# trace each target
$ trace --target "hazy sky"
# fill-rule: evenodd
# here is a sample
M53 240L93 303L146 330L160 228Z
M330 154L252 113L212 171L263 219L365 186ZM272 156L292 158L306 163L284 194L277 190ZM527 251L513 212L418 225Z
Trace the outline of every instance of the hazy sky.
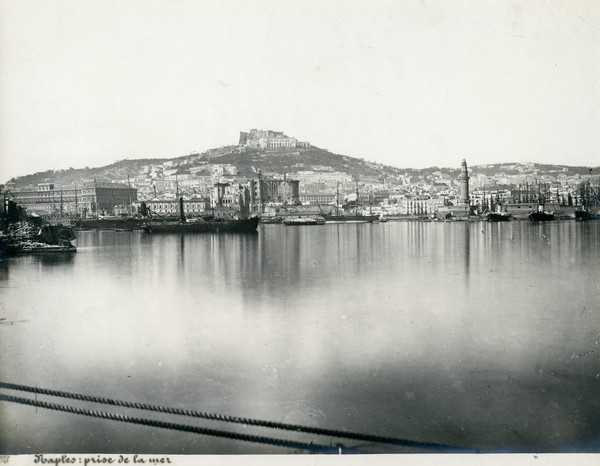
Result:
M521 161L591 165L600 165L600 2L595 0L438 1L418 0L214 0L0 0L0 182L14 176L50 169L103 165L122 158L173 157L237 142L240 130L259 128L277 130L336 152L402 167L457 166L465 156L470 164Z

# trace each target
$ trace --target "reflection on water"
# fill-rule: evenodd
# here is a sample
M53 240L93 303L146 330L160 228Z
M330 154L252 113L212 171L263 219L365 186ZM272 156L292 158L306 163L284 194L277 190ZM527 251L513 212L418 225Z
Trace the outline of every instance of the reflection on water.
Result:
M600 348L599 286L600 227L597 222L507 223L390 223L309 227L262 226L258 235L178 235L150 236L137 232L79 232L77 255L62 257L19 257L0 264L1 318L29 322L1 327L0 375L6 381L219 413L362 432L500 451L600 451ZM282 449L125 425L0 403L0 450L10 452L58 451L63 452L287 453ZM395 451L388 448L360 445L370 451Z

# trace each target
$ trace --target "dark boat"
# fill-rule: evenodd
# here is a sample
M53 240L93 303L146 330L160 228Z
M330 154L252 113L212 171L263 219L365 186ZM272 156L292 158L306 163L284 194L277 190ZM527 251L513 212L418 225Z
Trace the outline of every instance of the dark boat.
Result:
M184 222L147 222L143 229L148 233L154 234L159 233L256 233L259 221L259 217L251 217L246 219L233 219L229 220L211 219L213 220L200 219L196 221Z
M510 221L512 218L511 214L507 212L491 212L487 214L487 219L485 219L489 222L497 222Z
M326 223L325 217L317 216L311 217L295 217L284 219L282 223L287 226L292 226L313 225L322 225Z
M579 210L575 212L575 219L578 221L600 220L600 215L596 214L594 214L591 212L587 210Z
M531 212L528 217L530 221L536 222L545 221L551 221L555 220L555 216L553 213L544 211L537 211L535 212Z

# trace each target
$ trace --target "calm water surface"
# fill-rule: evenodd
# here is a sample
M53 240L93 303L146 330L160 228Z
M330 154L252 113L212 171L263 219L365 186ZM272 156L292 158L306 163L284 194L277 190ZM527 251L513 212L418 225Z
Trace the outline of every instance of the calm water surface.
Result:
M78 232L78 254L66 257L20 257L0 262L0 379L8 382L239 416L361 432L496 451L600 451L600 222L570 223L397 223L308 227L261 226L257 236L213 235L148 236L138 232ZM285 449L125 424L0 402L0 451L6 453L71 452L222 453L291 453ZM346 440L346 444L369 451L408 451ZM171 421L228 429L228 425L170 417ZM272 431L237 427L235 431L272 436ZM160 414L120 411L135 416L162 419ZM294 438L328 444L329 438L308 436ZM39 396L46 401L76 404L67 400ZM94 409L115 410L110 407L94 405Z

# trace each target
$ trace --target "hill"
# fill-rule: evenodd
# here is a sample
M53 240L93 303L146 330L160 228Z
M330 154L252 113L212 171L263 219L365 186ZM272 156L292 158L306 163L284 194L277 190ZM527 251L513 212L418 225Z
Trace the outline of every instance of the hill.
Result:
M413 181L426 180L441 176L452 178L458 176L460 168L460 159L454 167L431 167L423 169L399 168L330 152L314 146L303 148L272 150L266 150L236 145L212 149L202 153L190 154L173 158L122 160L103 167L72 168L40 172L11 179L17 188L34 188L40 183L49 182L59 186L72 186L97 179L104 180L121 181L148 174L149 167L158 167L158 178L168 168L183 173L188 173L191 168L212 165L226 165L235 167L238 177L254 177L259 169L264 173L286 174L291 177L295 174L308 171L327 172L340 172L350 175L356 180L364 178L383 180L392 179L408 175ZM525 163L499 163L488 165L474 165L469 167L471 176L481 174L487 176L512 175L550 176L554 177L564 172L570 176L588 174L590 167ZM593 174L599 174L600 167L594 167Z

